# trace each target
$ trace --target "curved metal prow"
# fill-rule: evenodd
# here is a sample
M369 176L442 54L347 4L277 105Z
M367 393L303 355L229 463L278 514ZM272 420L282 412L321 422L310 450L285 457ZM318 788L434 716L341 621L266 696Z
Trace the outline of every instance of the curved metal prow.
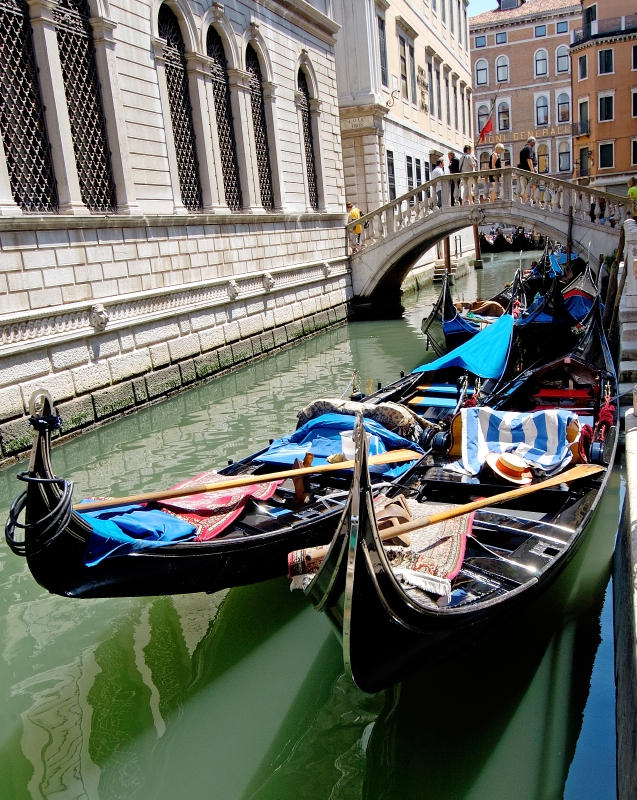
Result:
M361 498L370 484L368 465L368 447L362 414L357 413L353 437L356 448L354 473L351 490L349 538L347 548L347 555L343 609L343 657L346 676L353 680L351 664L351 622L355 572L361 521L361 512L365 513L365 508L361 506Z

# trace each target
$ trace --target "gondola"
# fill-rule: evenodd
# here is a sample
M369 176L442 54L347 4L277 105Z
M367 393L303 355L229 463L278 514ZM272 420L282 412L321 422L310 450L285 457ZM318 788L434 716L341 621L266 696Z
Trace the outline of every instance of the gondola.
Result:
M303 410L303 419L295 433L216 473L205 473L175 488L189 492L188 496L143 503L125 502L97 512L81 503L73 507L73 482L55 476L51 461L51 435L61 424L48 393L39 390L31 399L30 412L35 434L28 471L17 476L28 486L13 502L5 529L6 540L13 552L25 557L33 577L49 592L69 597L82 598L166 595L215 590L249 584L285 574L287 554L292 543L301 546L329 541L336 521L343 508L352 472L319 473L330 448L327 436L353 429L354 418L346 402L320 401ZM354 403L350 406L367 414L366 427L374 437L378 451L407 448L407 456L417 460L422 452L417 441L422 429L407 410L378 400L372 404ZM275 481L266 480L283 469L307 464L308 442L316 442L312 475ZM250 486L209 494L197 489L204 483L243 478ZM388 462L377 468L376 480L390 480L409 464ZM398 380L396 393L406 380Z
M428 345L439 357L467 341L480 331L480 324L464 318L453 305L448 276L445 272L440 294L430 314L423 321L421 329L427 340Z
M511 241L511 250L516 252L521 250L525 251L532 250L536 247L531 240L526 234L523 227L518 227Z
M364 440L358 436L357 465L348 502L326 554L313 559L296 553L289 555L290 572L317 609L325 612L341 636L346 673L366 692L376 692L402 679L412 668L441 661L468 647L484 630L538 598L573 558L584 538L608 480L616 452L618 418L617 381L597 307L586 334L567 356L521 374L490 398L491 406L460 412L461 439L433 449L403 477L399 486L374 489L369 480ZM534 476L530 495L486 467L473 476L449 468L460 453L466 468L473 424L484 415L493 420L499 414L515 423L518 414L546 414L568 425L557 450L541 464L552 464L553 478ZM387 499L407 506L416 520L442 509L459 508L478 497L490 504L445 524L431 535L426 527L412 533L411 548L401 547L387 538L409 525L380 532L375 513ZM574 468L586 476L566 484L561 479L579 458L591 462ZM511 489L516 497L505 504L491 505L495 496ZM574 425L579 431L579 441L568 435ZM300 567L310 563L309 575Z

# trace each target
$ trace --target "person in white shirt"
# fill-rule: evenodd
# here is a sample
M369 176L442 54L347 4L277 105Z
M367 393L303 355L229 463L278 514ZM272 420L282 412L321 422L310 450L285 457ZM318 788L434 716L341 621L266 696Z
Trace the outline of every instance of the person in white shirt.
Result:
M460 173L468 173L477 171L477 161L475 157L472 153L472 149L471 145L466 145L463 150L463 154L459 161L460 163ZM469 180L467 185L467 189L462 188L462 203L468 202L473 203L474 197L474 182Z
M444 163L442 159L438 160L434 169L431 174L431 178L432 180L444 175ZM440 208L442 204L442 183L438 182L436 185L437 203L438 207Z

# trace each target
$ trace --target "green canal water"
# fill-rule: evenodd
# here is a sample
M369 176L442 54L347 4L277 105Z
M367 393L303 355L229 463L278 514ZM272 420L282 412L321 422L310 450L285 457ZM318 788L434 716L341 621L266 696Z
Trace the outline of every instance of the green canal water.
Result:
M281 579L217 594L111 600L71 600L46 594L32 579L24 563L0 543L0 799L5 800L298 800L560 800L610 800L615 797L615 746L612 625L609 573L619 508L621 473L617 467L595 522L572 565L533 609L507 621L453 662L431 669L425 664L399 686L370 697L344 679L340 647L327 622ZM390 381L429 358L419 327L435 296L433 288L409 299L403 320L351 323L53 449L54 469L75 482L76 497L159 489L244 455L294 427L296 412L315 397L341 395L356 368L363 388ZM457 297L489 296L513 275L518 258L500 257L456 284ZM17 466L0 472L0 518L5 519L9 502L18 490Z

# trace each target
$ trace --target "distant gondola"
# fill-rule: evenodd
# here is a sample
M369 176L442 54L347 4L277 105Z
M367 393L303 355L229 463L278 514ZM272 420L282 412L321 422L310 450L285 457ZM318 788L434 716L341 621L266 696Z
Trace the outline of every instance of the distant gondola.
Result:
M418 665L434 663L464 649L491 624L537 599L570 562L583 540L607 483L615 454L618 419L617 381L597 310L585 335L567 357L522 374L493 397L493 408L468 409L459 415L463 458L467 430L482 414L543 412L561 424L580 430L580 442L572 443L567 433L559 443L559 462L555 468L557 475L581 458L606 468L569 484L553 482L552 486L457 519L427 538L429 527L412 532L412 546L406 549L386 541L392 529L380 533L375 510L386 501L409 507L412 517L429 516L439 510L462 505L475 498L490 498L517 487L486 467L474 477L444 469L453 459L454 441L435 449L404 476L399 487L375 490L369 481L363 437L358 436L358 462L347 506L329 548L314 575L299 575L314 606L327 614L341 636L346 673L366 692L376 692L398 681ZM290 558L291 569L300 563L294 553Z
M429 316L424 319L422 325L422 332L426 336L428 344L438 356L442 355L467 341L480 331L480 325L464 318L453 305L448 276L446 272L443 279L440 295Z

